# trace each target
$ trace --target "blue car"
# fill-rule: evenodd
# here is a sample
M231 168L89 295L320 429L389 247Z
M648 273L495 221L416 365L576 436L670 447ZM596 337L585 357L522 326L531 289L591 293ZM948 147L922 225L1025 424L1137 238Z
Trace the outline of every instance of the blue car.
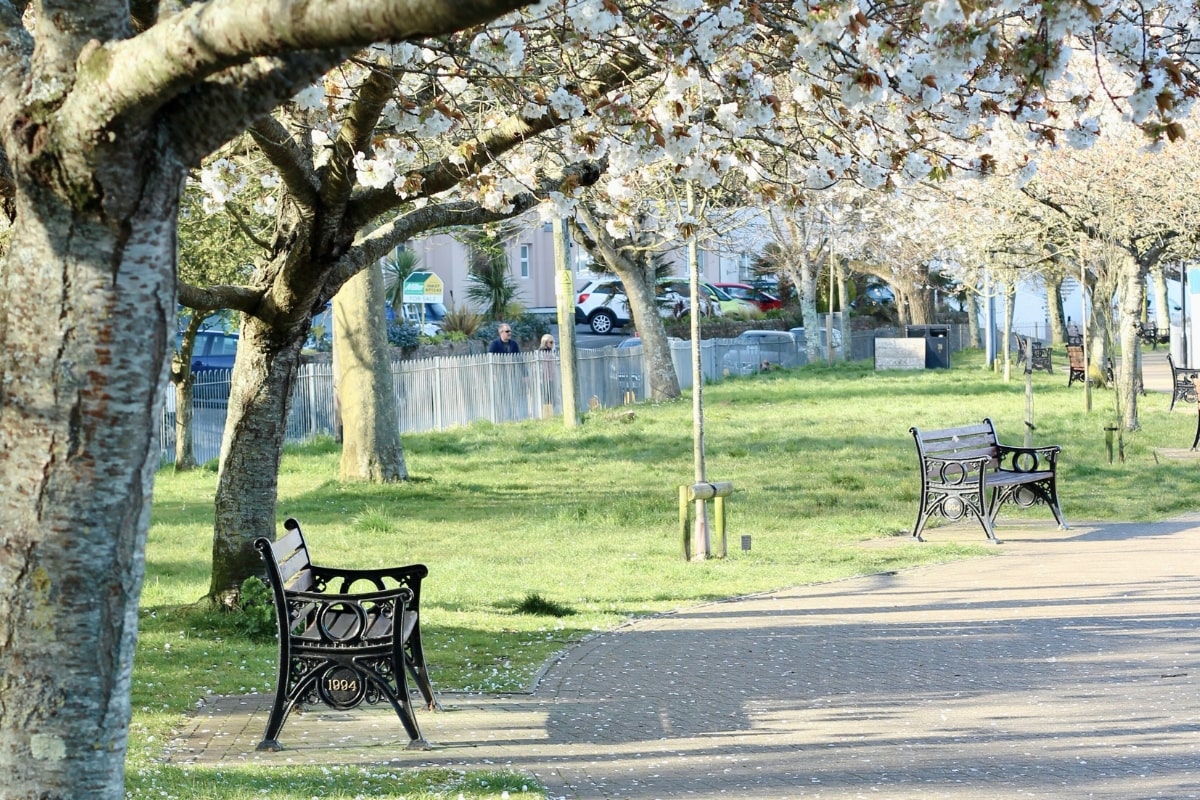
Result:
M232 369L236 357L238 342L238 334L230 334L219 331L209 330L197 332L193 349L191 369L195 373L217 369Z

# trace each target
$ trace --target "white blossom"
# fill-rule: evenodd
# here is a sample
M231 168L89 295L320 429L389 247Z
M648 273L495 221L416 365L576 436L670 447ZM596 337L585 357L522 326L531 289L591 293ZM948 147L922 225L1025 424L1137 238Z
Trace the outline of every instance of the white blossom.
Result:
M362 152L357 152L353 159L353 165L355 169L358 182L365 186L376 189L380 189L390 184L395 177L395 170L393 165L385 159L369 158Z
M325 108L325 89L323 85L319 84L314 84L302 90L292 99L300 111L311 111Z
M605 7L603 3L598 0L586 0L578 3L568 3L566 11L571 22L579 33L585 36L598 36L614 30L620 22L619 18Z
M490 66L501 74L515 74L519 69L524 59L526 42L517 30L509 29L499 36L487 31L480 33L472 42L470 52L473 57Z
M563 87L559 87L549 96L549 105L554 114L562 119L574 119L582 116L585 112L586 108L580 99Z

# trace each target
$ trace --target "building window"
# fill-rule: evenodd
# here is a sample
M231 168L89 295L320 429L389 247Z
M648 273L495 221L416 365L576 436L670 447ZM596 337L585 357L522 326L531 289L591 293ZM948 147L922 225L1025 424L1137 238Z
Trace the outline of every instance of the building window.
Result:
M519 263L520 267L520 276L523 278L530 278L530 272L531 244L522 244L520 247Z

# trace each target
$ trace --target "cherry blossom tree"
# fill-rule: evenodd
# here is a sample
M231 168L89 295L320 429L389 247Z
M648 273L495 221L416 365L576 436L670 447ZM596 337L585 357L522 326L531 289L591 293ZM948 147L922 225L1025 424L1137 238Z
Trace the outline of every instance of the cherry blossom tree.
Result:
M0 521L4 534L0 636L0 798L121 798L130 712L129 693L153 476L158 463L155 437L175 329L177 215L185 174L208 154L357 49L375 42L444 34L484 22L518 5L504 0L330 0L319 4L224 0L187 5L119 2L0 2L0 207L11 222L11 238L0 265L0 465L5 501Z
M1177 141L1196 91L1197 14L1190 2L1031 2L827 3L576 0L543 4L493 27L452 36L518 7L518 0L212 0L202 3L0 0L0 207L12 222L12 237L0 265L0 469L7 502L0 518L9 547L0 563L0 617L9 633L0 643L2 797L120 798L129 713L128 692L155 458L152 430L161 410L175 310L177 215L185 173L248 127L287 191L268 255L259 261L248 287L179 287L179 297L195 309L229 307L242 312L242 343L230 401L231 423L262 447L222 446L220 530L270 533L286 398L311 315L335 290L403 236L445 225L479 223L551 199L566 214L576 187L599 178L599 162L671 160L691 178L736 168L759 198L779 197L788 191L760 153L786 149L808 164L796 186L811 189L844 179L876 188L1021 160L994 145L991 122L1012 117L1034 140L1089 143L1101 129L1091 110L1100 101L1115 103L1154 140ZM263 116L336 67L361 76L320 87L351 90L335 124L307 129L292 117ZM375 122L391 114L399 126L463 128L443 155L375 139ZM1115 65L1118 77L1099 96L1072 71L1075 49ZM569 119L567 150L523 152L521 145ZM486 64L490 90L455 106L447 100ZM246 544L232 536L213 547L221 563L239 562ZM531 81L523 66L554 63L562 80ZM490 95L524 98L494 114ZM225 591L241 565L214 578L214 588ZM430 72L470 60L471 71ZM372 42L412 42L362 53ZM653 75L637 92L619 88Z

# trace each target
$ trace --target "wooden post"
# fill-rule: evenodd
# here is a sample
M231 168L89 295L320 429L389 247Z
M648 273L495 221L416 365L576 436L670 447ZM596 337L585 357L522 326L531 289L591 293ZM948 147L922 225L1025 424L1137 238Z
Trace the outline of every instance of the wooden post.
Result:
M725 557L727 553L727 540L724 498L733 493L733 482L699 482L692 485L679 486L679 523L678 534L681 540L684 561L703 560L710 556ZM710 548L708 538L704 543L705 549L702 553L694 536L692 514L693 508L705 509L707 500L712 500L714 505L714 520L715 532L720 545L714 549Z

